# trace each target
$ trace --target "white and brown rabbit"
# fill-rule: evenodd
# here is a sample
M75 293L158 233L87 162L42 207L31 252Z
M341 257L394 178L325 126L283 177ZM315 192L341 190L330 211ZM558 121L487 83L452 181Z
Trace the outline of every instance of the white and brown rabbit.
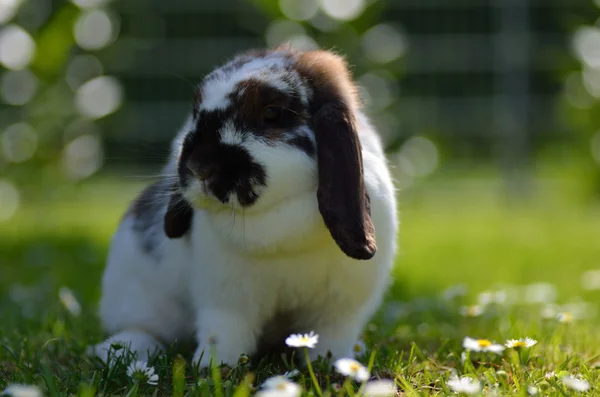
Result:
M197 89L193 112L174 141L172 157L164 171L166 178L148 187L131 206L113 238L103 280L100 314L104 328L113 335L92 350L104 360L112 343L125 344L141 358L177 340L195 337L199 346L193 359L204 367L212 357L220 363L237 364L240 354L258 354L263 346L282 344L288 334L316 331L320 342L310 351L312 359L329 353L335 357L349 356L366 322L378 307L388 285L396 251L397 225L395 192L379 137L361 110L355 87L343 58L328 51L296 51L285 47L242 54L205 77Z

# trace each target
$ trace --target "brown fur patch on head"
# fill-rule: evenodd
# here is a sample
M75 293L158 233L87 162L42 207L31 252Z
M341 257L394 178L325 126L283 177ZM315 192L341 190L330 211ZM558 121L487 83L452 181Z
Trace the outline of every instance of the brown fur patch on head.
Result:
M332 52L323 50L316 50L300 53L298 54L296 66L301 75L310 81L316 92L314 99L316 108L320 108L325 103L342 100L349 110L356 110L360 105L359 97L356 86L353 81L347 63L344 58Z

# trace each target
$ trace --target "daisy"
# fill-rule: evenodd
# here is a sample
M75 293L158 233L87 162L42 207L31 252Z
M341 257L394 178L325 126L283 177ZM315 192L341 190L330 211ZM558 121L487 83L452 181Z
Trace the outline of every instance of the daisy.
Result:
M345 376L353 377L357 382L363 382L367 380L370 376L369 370L357 361L353 359L347 358L343 358L336 360L334 364L337 372Z
M537 341L531 338L527 337L526 338L522 338L518 340L514 339L507 340L506 344L504 345L508 348L529 348L537 344Z
M480 305L473 305L469 306L464 306L460 308L460 314L465 317L477 317L483 314L484 312L484 306Z
M481 389L481 385L479 381L471 379L470 377L464 376L459 378L456 376L452 376L447 382L448 386L454 391L460 393L470 394L474 394L478 393Z
M442 292L442 296L444 300L449 301L453 300L456 298L461 297L466 295L468 291L466 286L463 284L458 284L460 285L455 285L448 288Z
M61 302L68 311L74 316L79 316L81 312L81 307L73 292L69 288L63 287L59 289L59 298Z
M534 386L530 385L529 387L528 385L527 392L528 394L533 396L538 394L538 388Z
M536 304L541 304L555 302L557 294L555 286L551 284L547 283L539 282L540 283L535 283L525 286L524 289L525 301L529 303Z
M501 354L505 348L503 345L493 343L492 341L485 339L474 339L469 337L465 337L463 341L463 346L465 349L477 352L492 352L497 354Z
M572 323L574 319L574 315L570 312L561 312L556 315L556 319L561 323Z
M268 396L277 397L296 397L301 395L302 391L299 385L295 383L290 381L284 376L275 376L268 379L264 382L262 386L262 390L255 394L259 397L261 396L264 397Z
M286 338L285 342L288 346L293 347L303 347L314 348L318 341L318 334L315 334L313 330L308 334L293 334Z
M8 386L0 395L2 396L23 397L42 397L43 395L41 391L38 387L30 385L13 384Z
M546 372L545 376L544 374L545 379L552 379L556 377L556 375L554 371L549 371L551 372Z
M153 367L149 367L145 361L137 361L131 363L127 370L127 374L135 383L141 382L145 382L150 385L157 385L159 377L157 373L156 375Z
M584 379L570 375L562 376L561 380L565 386L576 391L583 392L590 390L590 385L588 381Z
M369 397L378 397L395 396L397 391L394 381L390 380L377 380L375 381L371 381L366 383L363 391L363 395Z

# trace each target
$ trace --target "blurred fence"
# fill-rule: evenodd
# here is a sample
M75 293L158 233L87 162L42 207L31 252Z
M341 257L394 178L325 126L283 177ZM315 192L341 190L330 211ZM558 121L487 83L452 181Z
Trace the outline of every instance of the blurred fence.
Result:
M64 175L73 179L85 178L105 165L142 164L159 165L166 156L167 144L190 110L192 87L207 73L239 51L289 41L302 48L333 48L347 55L362 89L368 111L377 125L403 182L432 172L440 161L491 160L509 175L518 175L542 146L568 142L589 149L590 141L598 144L590 153L600 153L600 137L593 138L600 122L597 110L600 82L600 29L594 27L600 8L590 0L178 0L3 0L0 4L0 63L3 68L0 84L0 128L2 147L0 169L17 185L31 179L31 174Z

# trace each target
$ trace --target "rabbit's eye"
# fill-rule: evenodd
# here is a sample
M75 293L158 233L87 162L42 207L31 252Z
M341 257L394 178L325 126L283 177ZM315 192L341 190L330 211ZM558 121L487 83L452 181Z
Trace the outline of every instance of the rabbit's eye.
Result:
M269 105L270 106L266 106L263 110L263 121L271 123L276 122L280 120L282 116L282 108L277 106Z

